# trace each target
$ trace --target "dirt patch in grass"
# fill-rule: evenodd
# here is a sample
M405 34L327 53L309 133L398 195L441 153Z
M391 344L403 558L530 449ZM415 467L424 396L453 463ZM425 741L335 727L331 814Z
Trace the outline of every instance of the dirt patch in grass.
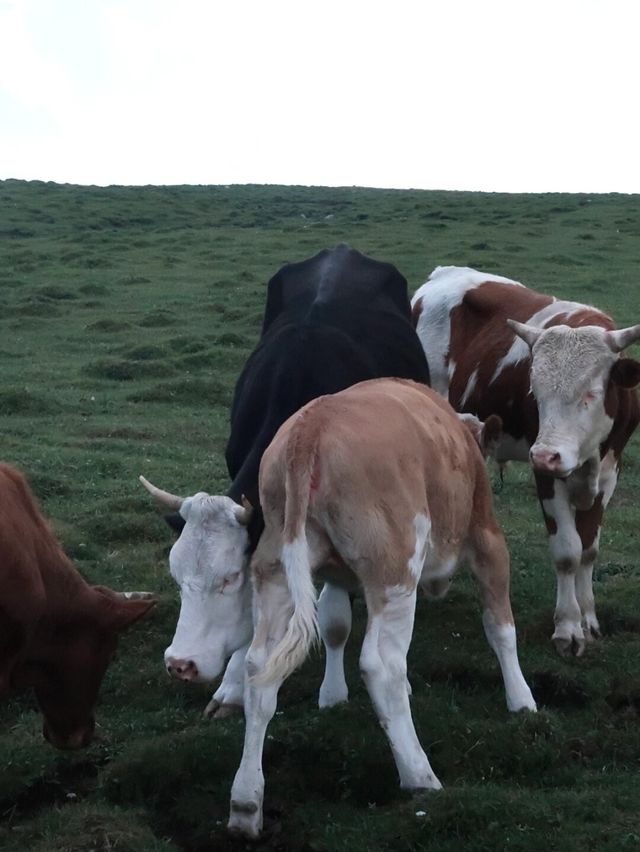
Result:
M640 616L634 614L621 612L605 606L598 609L598 617L601 629L605 636L612 636L619 633L626 632L640 634Z
M13 389L9 388L0 390L0 415L17 415L40 416L60 412L61 404L55 399L23 389Z
M125 356L128 360L141 361L164 359L170 356L164 347L153 345L141 345L128 350L125 354Z
M131 327L129 322L107 319L102 319L87 325L86 329L90 331L104 332L108 333L125 331Z
M104 285L90 283L83 285L78 288L80 292L86 295L91 295L96 296L101 295L105 295L109 293L109 289Z
M186 377L178 381L159 384L151 388L129 395L128 400L135 402L177 402L196 405L228 404L230 395L227 386L215 378L211 377L205 380Z
M191 337L182 336L172 338L167 341L167 344L173 351L185 354L190 354L198 352L208 348L207 344L201 340L195 339Z
M86 437L97 440L102 439L142 440L151 440L154 436L153 432L147 429L138 429L131 427L124 426L122 427L116 427L100 429L93 429L86 433Z
M83 368L83 373L96 378L117 381L129 381L151 377L162 377L169 376L175 373L175 368L168 364L158 363L147 363L143 361L131 361L101 360L88 365Z
M576 678L552 671L539 671L532 674L529 678L529 684L537 703L542 706L566 709L576 709L585 707L590 703L591 697L580 681Z
M611 683L609 692L605 698L610 707L617 713L633 711L637 715L640 711L640 679L628 679L614 678Z
M165 311L156 311L146 315L145 317L138 322L138 326L155 328L156 327L165 327L175 324L178 320L173 315Z

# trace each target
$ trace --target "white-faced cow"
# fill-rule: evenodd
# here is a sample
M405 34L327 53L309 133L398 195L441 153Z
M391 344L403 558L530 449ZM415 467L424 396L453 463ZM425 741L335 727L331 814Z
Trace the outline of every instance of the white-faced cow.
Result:
M299 263L286 264L269 282L261 340L245 364L235 389L226 459L232 482L225 497L199 493L185 500L142 482L166 505L179 509L181 534L170 553L170 570L181 591L181 608L175 635L164 656L169 674L182 680L209 681L217 677L229 658L225 674L205 712L220 716L243 704L243 659L252 636L251 597L247 565L264 527L258 492L258 474L261 457L281 424L306 403L323 394L333 393L366 379L393 375L427 383L429 379L426 358L412 324L406 280L393 265L371 259L343 244ZM346 687L336 681L342 647L335 647L331 611L350 612L348 596L343 590L328 588L322 598L322 622L329 658L327 677L320 690L320 706L327 706L346 698ZM256 509L252 515L240 505L244 494Z
M600 635L592 587L593 566L597 557L602 516L616 485L621 453L640 419L640 410L635 388L640 380L640 363L619 354L640 337L640 325L616 331L611 318L593 306L561 300L531 290L509 279L467 268L438 267L414 296L412 304L415 324L430 365L432 384L458 411L475 413L482 419L495 412L503 421L503 438L495 454L499 462L510 460L531 461L557 573L557 595L553 640L559 653L582 655L587 640Z
M44 718L43 734L55 747L68 749L84 747L92 740L94 729L94 707L104 673L115 652L119 634L146 614L156 601L148 599L130 599L107 588L88 585L73 566L43 518L23 476L9 465L0 464L0 699L18 689L33 688Z
M406 657L412 635L417 587L443 595L460 560L468 560L479 582L484 603L483 626L502 670L509 710L535 710L535 702L521 672L517 655L515 630L509 597L509 557L504 538L493 514L491 489L483 459L473 434L439 395L422 385L404 380L378 379L314 401L295 414L279 430L264 455L260 470L260 498L266 526L252 560L255 632L246 660L245 739L242 759L232 787L229 829L256 838L262 827L263 778L262 751L267 725L274 714L280 684L304 659L318 631L314 582L330 566L332 584L351 587L355 579L362 589L369 614L359 667L381 724L389 740L403 789L437 789L441 786L417 738L411 716L406 674Z

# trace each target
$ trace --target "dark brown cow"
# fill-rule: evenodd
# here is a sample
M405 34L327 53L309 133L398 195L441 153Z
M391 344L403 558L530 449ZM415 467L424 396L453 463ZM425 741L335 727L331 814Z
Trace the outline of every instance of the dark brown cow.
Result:
M531 461L557 573L558 587L553 640L560 653L582 654L587 640L600 634L592 588L593 567L597 556L602 514L615 489L621 452L640 420L640 408L634 388L640 380L640 363L620 355L621 351L640 337L640 325L617 331L611 318L596 308L535 292L509 279L462 267L438 267L412 299L414 322L428 359L433 388L446 397L458 412L471 412L484 421L491 413L501 416L504 434L495 452L497 461Z
M14 690L33 687L44 718L43 735L57 748L77 748L86 746L92 740L94 728L94 707L104 673L115 652L119 634L147 613L156 601L127 598L104 587L88 585L73 566L42 516L22 474L8 465L0 463L0 699Z

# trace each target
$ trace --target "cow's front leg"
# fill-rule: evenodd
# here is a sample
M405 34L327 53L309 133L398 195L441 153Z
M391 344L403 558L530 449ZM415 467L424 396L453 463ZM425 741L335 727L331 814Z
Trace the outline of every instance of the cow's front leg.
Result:
M254 611L256 618L255 634L246 656L244 700L245 708L245 736L242 758L232 786L228 827L230 831L256 839L262 830L264 783L262 756L266 729L276 710L278 692L283 679L264 684L259 679L272 650L284 636L292 609L291 597L282 571L278 571L267 580L256 581L254 592Z
M541 474L536 474L536 483L548 533L550 549L557 576L557 594L554 618L555 627L552 639L559 654L581 656L585 648L585 636L582 624L582 615L576 592L576 579L581 563L582 543L575 524L575 512L570 503L567 486L564 482Z
M223 718L243 710L244 702L245 659L249 646L249 643L236 651L231 657L227 665L222 681L204 710L204 716L219 719Z
M582 614L582 623L586 639L600 638L601 634L598 620L596 615L593 588L593 572L599 549L600 530L604 511L615 489L617 483L618 469L617 462L611 450L602 461L598 484L598 493L592 507L587 511L577 511L575 516L576 528L580 537L582 546L581 562L576 579L576 595Z
M348 592L343 588L326 582L318 601L318 620L320 632L325 648L325 674L319 693L319 708L324 709L348 700L348 691L344 671L344 649L351 630L352 618L352 610Z

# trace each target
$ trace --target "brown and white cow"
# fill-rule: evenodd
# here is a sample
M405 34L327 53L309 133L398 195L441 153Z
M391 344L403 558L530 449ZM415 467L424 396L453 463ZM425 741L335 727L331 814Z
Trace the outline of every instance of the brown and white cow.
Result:
M640 325L616 331L612 318L596 308L535 292L509 279L463 267L438 267L412 298L413 318L429 363L433 387L460 412L472 412L482 419L496 413L503 420L503 436L495 453L497 461L531 461L557 573L557 595L553 640L559 653L582 655L587 640L600 635L591 584L603 513L615 489L622 451L640 420L640 410L635 389L640 380L640 362L620 356L621 351L640 338Z
M43 735L57 748L81 748L92 740L94 728L94 707L104 673L115 652L119 634L147 613L156 601L148 599L130 599L107 588L88 585L73 566L42 516L22 474L8 465L0 463L0 699L17 689L33 688L44 717Z
M246 729L243 756L232 787L229 829L254 838L261 831L263 794L262 751L267 726L275 711L278 691L284 679L303 661L319 630L314 582L328 572L333 586L360 584L368 608L368 622L360 658L360 668L382 727L388 736L403 787L415 790L441 787L416 736L410 711L406 674L406 656L412 634L418 584L428 593L444 594L460 559L468 560L479 581L484 599L483 625L489 642L500 662L509 710L535 709L535 702L520 670L509 593L509 557L504 538L493 514L491 488L476 437L442 398L425 386L399 379L375 379L310 402L282 425L261 460L259 492L266 526L252 560L254 635L246 659L245 705Z

